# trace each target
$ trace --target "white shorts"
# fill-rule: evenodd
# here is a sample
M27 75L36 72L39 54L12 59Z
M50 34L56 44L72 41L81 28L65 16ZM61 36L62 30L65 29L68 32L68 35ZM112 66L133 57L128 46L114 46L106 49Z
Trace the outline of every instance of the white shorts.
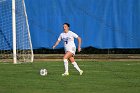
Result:
M75 55L76 49L76 47L72 47L70 48L65 48L65 53L69 51L70 52L74 55Z

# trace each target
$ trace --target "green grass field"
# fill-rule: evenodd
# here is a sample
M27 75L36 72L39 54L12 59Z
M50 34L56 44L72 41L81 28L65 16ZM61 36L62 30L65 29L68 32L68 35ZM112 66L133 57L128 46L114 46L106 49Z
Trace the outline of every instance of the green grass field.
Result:
M140 62L85 62L79 61L81 62L77 62L81 68L82 69L84 70L84 73L81 77L79 74L74 68L71 64L69 64L70 74L70 76L64 77L61 76L64 70L63 62L38 62L22 64L2 63L0 63L0 93L140 93ZM48 71L48 75L44 77L39 75L39 70L42 68L46 68Z

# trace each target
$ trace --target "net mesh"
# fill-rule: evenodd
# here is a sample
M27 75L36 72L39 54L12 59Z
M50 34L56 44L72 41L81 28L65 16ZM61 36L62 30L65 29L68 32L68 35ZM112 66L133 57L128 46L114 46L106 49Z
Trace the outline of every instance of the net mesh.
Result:
M31 42L29 30L28 25L26 13L25 9L24 2L23 0L16 0L15 8L16 22L16 50L17 62L29 62L33 61L33 55ZM0 61L8 62L12 60L13 58L13 44L12 27L12 0L0 0L0 12L1 10L0 17Z

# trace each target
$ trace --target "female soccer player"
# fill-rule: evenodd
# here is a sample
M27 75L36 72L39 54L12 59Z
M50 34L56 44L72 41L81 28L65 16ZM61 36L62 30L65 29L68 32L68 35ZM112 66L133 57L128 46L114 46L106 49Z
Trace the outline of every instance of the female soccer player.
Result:
M57 45L58 45L61 40L61 38L64 42L64 44L65 54L63 58L65 70L64 74L61 75L64 76L68 76L69 75L68 66L68 59L70 61L79 72L81 76L83 74L83 70L81 70L75 61L74 56L76 51L76 47L74 42L74 38L77 38L78 42L78 52L82 51L81 50L81 38L75 33L69 30L70 24L66 23L64 23L63 26L64 32L61 33L58 39L54 45L53 48L54 50Z

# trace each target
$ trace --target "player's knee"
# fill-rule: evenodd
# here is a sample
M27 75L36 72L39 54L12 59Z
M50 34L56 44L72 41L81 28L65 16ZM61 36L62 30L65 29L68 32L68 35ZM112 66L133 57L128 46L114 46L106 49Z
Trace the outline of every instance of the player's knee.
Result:
M64 55L63 60L67 60L67 57L65 56Z

